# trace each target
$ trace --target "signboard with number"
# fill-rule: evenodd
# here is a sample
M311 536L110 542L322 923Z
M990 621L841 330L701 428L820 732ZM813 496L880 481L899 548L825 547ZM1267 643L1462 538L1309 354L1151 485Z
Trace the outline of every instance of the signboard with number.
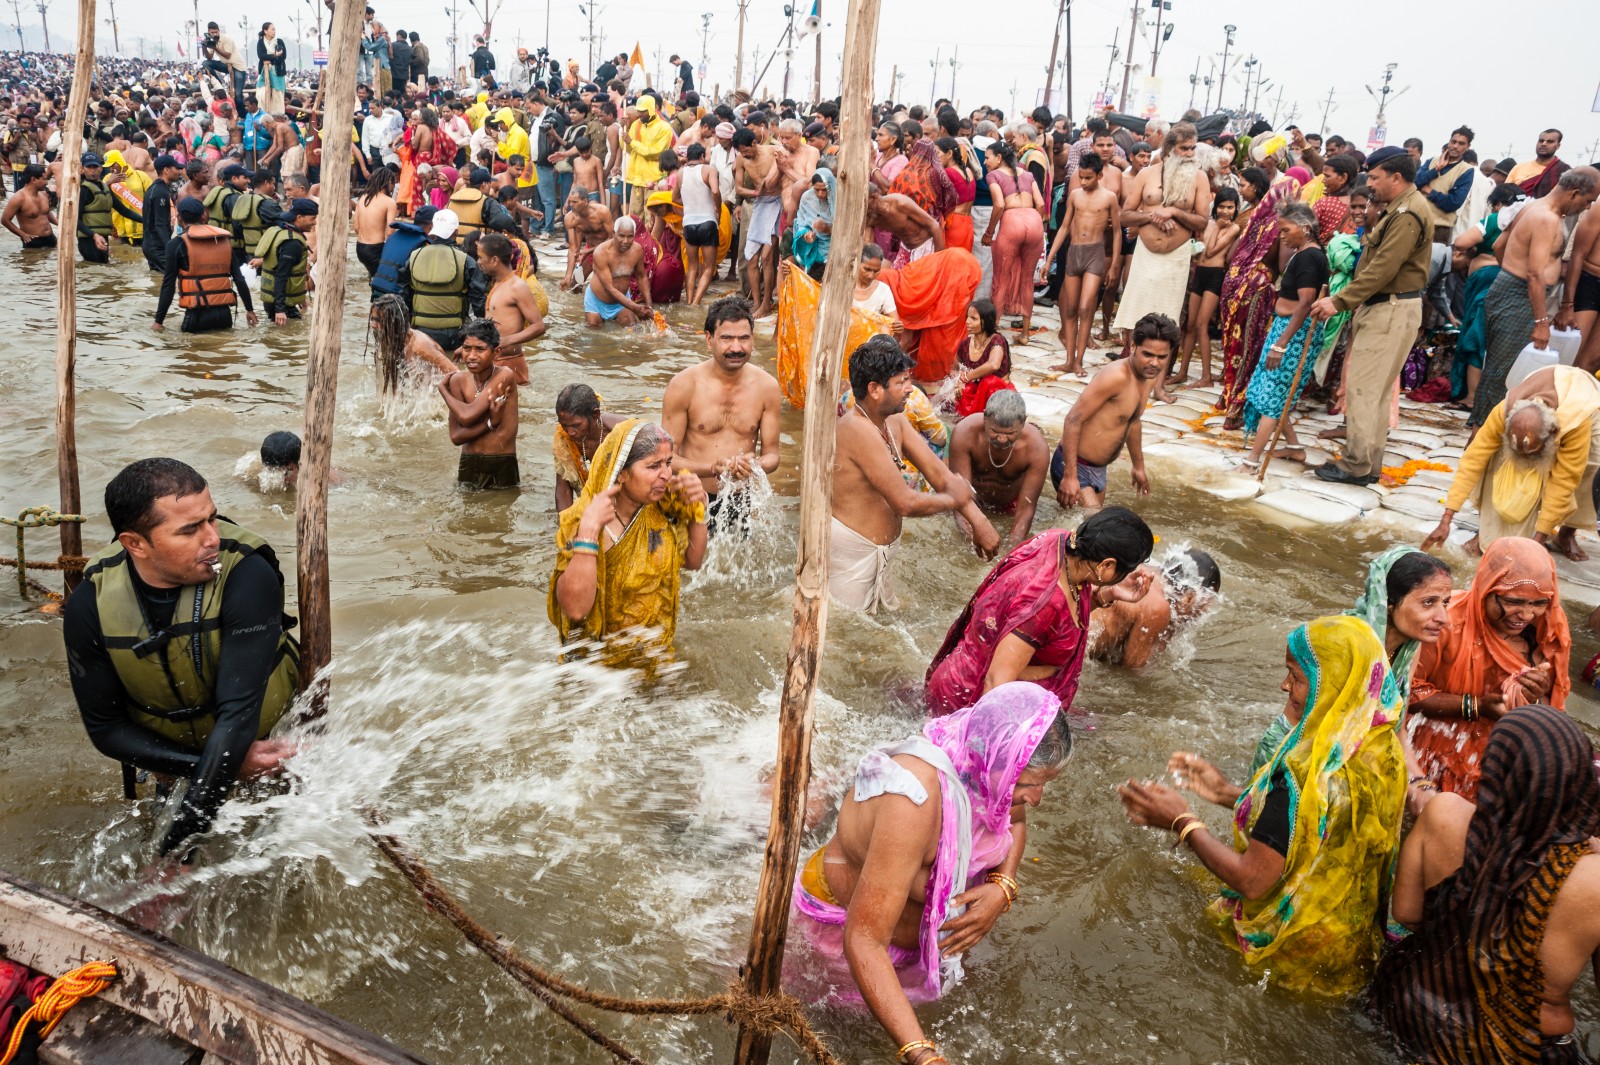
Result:
M327 67L329 54L327 50L315 50L312 56L314 65L318 67Z
M1386 139L1386 128L1381 126L1370 127L1366 150L1369 153L1385 145Z

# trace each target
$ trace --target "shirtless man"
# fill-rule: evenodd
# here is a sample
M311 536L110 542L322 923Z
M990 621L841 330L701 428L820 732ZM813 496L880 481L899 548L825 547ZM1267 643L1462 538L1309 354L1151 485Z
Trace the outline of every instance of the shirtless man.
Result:
M577 154L571 158L574 186L583 188L587 199L597 204L601 197L600 191L604 186L604 174L600 158L594 155L592 142L589 137L579 136L572 142Z
M472 319L463 327L460 354L467 370L456 372L440 381L438 387L449 411L450 441L462 448L458 470L458 483L474 488L516 488L520 482L515 445L518 425L517 388L512 370L494 363L500 337L495 323L484 319Z
M1085 155L1075 173L1074 186L1069 193L1063 220L1052 245L1040 264L1038 282L1046 282L1049 266L1070 236L1058 306L1061 318L1060 338L1068 359L1057 369L1084 378L1083 364L1103 277L1117 273L1121 256L1121 213L1117 194L1100 183L1106 164L1098 154ZM1114 236L1108 272L1104 242L1109 231Z
M447 377L459 369L435 340L410 326L405 301L397 294L386 294L373 301L369 316L373 332L375 356L379 372L380 393L387 395L399 391L403 379L412 380L426 376L425 366L434 368Z
M495 322L501 338L495 359L497 365L511 368L518 385L527 385L530 377L522 346L545 334L547 327L528 285L515 271L512 265L514 250L509 239L498 232L480 236L477 243L477 260L488 284L485 306L486 317Z
M904 518L956 512L964 519L978 553L989 559L999 547L999 535L977 507L972 487L944 466L902 414L912 386L911 371L915 363L890 336L879 334L868 339L850 355L850 382L856 404L838 419L829 577L830 595L842 605L869 613L897 607L890 568L898 548ZM900 462L907 460L922 473L934 491L921 493L909 487Z
M1007 553L1030 536L1037 505L1050 464L1050 450L1042 432L1026 420L1025 400L1014 388L996 391L989 399L983 412L971 414L957 423L952 434L949 455L950 473L971 483L979 508L986 512L1014 516L1014 522L1003 553Z
M1221 583L1220 569L1208 553L1193 548L1172 558L1161 568L1148 564L1138 568L1149 577L1145 593L1135 603L1115 600L1108 606L1097 607L1091 614L1089 655L1097 660L1115 663L1131 669L1142 668L1167 646L1181 625L1199 619L1214 602Z
M52 227L57 221L46 188L48 175L45 166L31 162L19 174L21 185L5 204L0 216L0 224L19 238L24 249L47 249L57 247L57 240Z
M261 113L257 121L258 136L263 134L270 137L270 148L260 156L255 169L262 170L281 176L284 156L292 149L298 146L298 138L289 122L267 113Z
M792 226L801 197L810 186L812 177L817 168L821 153L803 139L803 125L796 119L783 119L778 124L778 144L777 163L782 175L782 217Z
M1505 396L1506 377L1517 354L1530 342L1541 350L1548 347L1555 308L1547 306L1547 290L1562 278L1562 257L1567 235L1562 219L1582 212L1600 196L1600 171L1588 166L1575 168L1562 175L1551 194L1528 203L1498 239L1495 250L1501 259L1502 271L1489 290L1495 301L1486 300L1484 349L1485 359L1484 373L1475 397L1473 423L1481 423L1480 412L1485 414ZM1528 315L1524 317L1517 306L1500 303L1501 294L1512 295L1517 288L1525 288ZM1533 325L1529 333L1521 332L1530 317ZM1489 313L1490 305L1499 309Z
M129 147L123 151L124 158L131 170L138 170L152 178L156 177L153 158L148 148L148 136L142 132L136 132L130 137Z
M1052 459L1051 475L1061 507L1097 508L1104 504L1108 467L1120 454L1126 443L1132 465L1132 483L1138 495L1149 495L1150 487L1143 460L1141 418L1152 383L1159 381L1167 363L1180 342L1176 323L1160 314L1149 314L1133 325L1131 355L1099 369L1065 416L1061 440Z
M610 238L613 222L611 209L593 199L593 187L577 182L567 200L564 217L567 239L567 262L561 285L563 289L575 291L593 269L593 251Z
M207 192L211 186L210 177L210 168L203 160L192 159L185 165L185 174L187 179L174 196L174 202L191 196L204 202ZM219 220L210 220L214 225Z
M705 339L712 358L675 374L662 399L662 429L680 443L676 455L677 466L699 476L709 497L707 531L712 536L737 524L747 528L748 497L738 493L721 494L726 482L747 480L757 464L769 477L779 465L779 417L783 400L775 377L752 364L754 317L750 303L739 295L728 295L709 305L705 321Z
M777 163L777 149L771 144L757 144L755 135L749 128L737 132L733 139L735 192L739 199L751 201L751 220L745 235L744 251L746 287L756 304L755 314L758 319L766 316L775 297L777 230L783 206L781 191L782 172Z
M931 240L934 252L944 250L945 242L942 227L912 199L902 194L886 193L870 182L867 187L868 199L864 228L888 230L904 247L914 249Z
M615 220L612 227L613 237L596 248L584 295L585 322L589 328L600 328L605 322L615 320L625 327L650 320L653 314L648 280L643 259L643 249L635 243L636 223L627 216ZM635 283L643 301L636 301L629 296L630 282Z
M1573 240L1572 251L1565 269L1562 303L1555 317L1556 328L1579 328L1584 341L1574 364L1592 373L1600 369L1600 329L1595 328L1600 319L1600 210L1589 209L1581 218Z
M398 219L398 206L392 193L395 186L393 172L382 167L368 182L354 208L353 217L356 245L356 256L369 275L369 280L375 276L382 258L383 246L389 235L391 225Z

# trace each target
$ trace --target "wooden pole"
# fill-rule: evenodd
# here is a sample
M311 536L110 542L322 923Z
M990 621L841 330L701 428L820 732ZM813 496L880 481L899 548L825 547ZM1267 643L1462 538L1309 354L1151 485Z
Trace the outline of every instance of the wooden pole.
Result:
M1263 483L1268 469L1292 412L1293 404L1298 392L1302 375L1314 354L1310 349L1310 341L1315 332L1314 328L1309 331L1306 343L1303 347L1301 360L1294 376L1280 417L1275 425L1273 434L1262 460L1257 476L1258 483ZM1323 286L1318 293L1319 299L1326 294L1327 286Z
M75 435L76 239L81 200L81 155L83 148L83 131L94 64L95 0L78 0L76 58L63 131L58 216L60 237L57 250L58 324L56 342L56 403L55 418L58 460L59 512L66 514L81 514L81 495ZM82 556L82 525L76 521L60 523L60 553L64 556ZM65 590L72 591L81 579L81 571L64 571Z
M329 62L323 82L327 91L323 127L339 151L332 151L325 142L317 239L318 284L313 306L302 458L297 479L298 598L301 627L300 681L302 690L312 695L307 719L319 718L326 711L327 685L314 680L332 658L327 521L327 496L346 283L351 211L350 159L344 155L345 129L354 110L363 4L336 3L330 35Z
M1043 104L1047 107L1051 107L1051 97L1055 70L1061 34L1061 24L1067 4L1067 0L1061 0L1058 11L1054 36L1052 42L1050 58L1047 68L1047 74Z
M803 445L801 501L793 632L789 649L779 718L779 749L769 829L744 976L746 990L757 996L779 992L792 889L802 834L809 770L814 697L826 628L833 464L836 444L835 398L840 394L841 368L848 336L856 265L865 232L873 70L881 0L851 0L845 31L840 124L845 133L840 164L833 238L835 250L824 279L812 349ZM771 1037L741 1026L736 1049L736 1065L766 1065Z

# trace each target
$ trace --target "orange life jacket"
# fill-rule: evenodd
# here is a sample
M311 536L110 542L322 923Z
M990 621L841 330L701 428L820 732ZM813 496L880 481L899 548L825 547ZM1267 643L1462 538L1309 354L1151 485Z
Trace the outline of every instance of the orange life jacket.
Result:
M188 258L188 266L180 270L178 280L178 303L182 309L233 306L237 300L231 277L232 261L231 232L214 226L197 224L188 227L182 235Z

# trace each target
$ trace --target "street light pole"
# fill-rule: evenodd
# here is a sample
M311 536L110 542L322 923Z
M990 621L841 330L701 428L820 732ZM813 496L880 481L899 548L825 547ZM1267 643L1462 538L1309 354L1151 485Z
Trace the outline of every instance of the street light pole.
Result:
M930 107L937 96L937 83L940 49L936 46L936 53L934 58L929 62L933 72L930 88L930 94L928 101Z
M1051 50L1044 96L1044 105L1048 107L1050 103L1062 27L1062 21L1066 13L1068 5L1068 0L1060 0ZM952 89L952 99L954 94Z
M1134 0L1130 23L1130 34L1128 48L1124 56L1124 72L1118 110L1126 113L1132 66L1133 52L1137 32L1141 0Z
M1216 107L1218 111L1223 110L1222 103L1222 96L1227 73L1229 49L1234 41L1234 37L1237 27L1232 24L1228 24L1224 26L1225 32L1225 46L1222 59L1221 71L1217 78L1218 84L1217 102Z
M47 15L48 3L44 0L39 0L36 6L41 18L41 26L43 31L44 43L44 50L47 55L51 50L46 13Z

